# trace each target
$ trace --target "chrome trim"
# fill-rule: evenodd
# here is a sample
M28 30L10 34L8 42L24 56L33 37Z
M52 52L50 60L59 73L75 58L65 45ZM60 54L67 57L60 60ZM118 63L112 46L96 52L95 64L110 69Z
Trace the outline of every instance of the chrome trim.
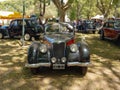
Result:
M85 63L81 62L68 62L67 65L68 67L73 66L78 66L85 67L89 67L93 65L89 62L83 62ZM25 67L30 68L37 68L42 66L45 67L50 67L51 65L51 63L41 63L31 64L27 63L26 62Z
M88 62L69 62L68 61L67 66L78 66L85 67L88 66L86 67L92 66L92 63Z
M51 64L49 63L41 63L31 64L27 63L26 62L25 67L30 68L37 68L41 66L48 67L50 67Z

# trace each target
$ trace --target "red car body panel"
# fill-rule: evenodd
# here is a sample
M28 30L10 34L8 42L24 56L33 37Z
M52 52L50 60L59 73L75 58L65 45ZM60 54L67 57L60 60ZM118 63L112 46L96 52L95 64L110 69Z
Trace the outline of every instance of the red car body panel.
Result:
M104 32L104 38L106 38L112 40L117 40L119 38L120 34L120 28L116 28L115 25L116 21L112 20L114 21L107 21L101 30ZM112 25L113 23L113 26L108 26L111 25ZM120 21L119 20L119 22L120 22ZM120 26L119 25L119 27L120 27Z

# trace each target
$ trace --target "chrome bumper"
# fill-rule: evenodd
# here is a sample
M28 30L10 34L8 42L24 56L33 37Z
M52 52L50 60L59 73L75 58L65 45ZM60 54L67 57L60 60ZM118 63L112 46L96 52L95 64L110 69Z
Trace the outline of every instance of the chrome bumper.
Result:
M67 66L75 66L88 67L93 65L89 62L69 62L68 61Z
M51 65L51 63L42 63L30 64L26 63L25 66L25 67L29 68L33 68L44 67L50 67ZM88 67L93 65L89 62L83 62L85 63L81 62L68 62L67 65L68 67L73 66L75 66Z
M31 64L27 63L26 62L25 67L30 68L36 68L44 66L45 67L50 67L51 64L49 63L41 63Z

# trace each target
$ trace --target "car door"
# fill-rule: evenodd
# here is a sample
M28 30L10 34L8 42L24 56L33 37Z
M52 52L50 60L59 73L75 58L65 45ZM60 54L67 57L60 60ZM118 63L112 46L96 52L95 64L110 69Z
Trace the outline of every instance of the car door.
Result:
M10 30L11 37L12 36L17 36L18 34L18 25L17 20L15 20L11 22L9 30Z
M108 36L109 26L108 28L108 23L107 21L104 25L102 30L104 31L104 36L107 37Z
M109 22L108 24L107 37L110 39L112 39L115 32L114 23L115 22Z
M115 21L114 25L114 29L111 31L111 37L112 39L116 39L118 35L118 31L120 30L120 21Z
M22 19L21 19L17 21L18 25L17 31L18 35L20 35L21 37L22 33L23 21Z

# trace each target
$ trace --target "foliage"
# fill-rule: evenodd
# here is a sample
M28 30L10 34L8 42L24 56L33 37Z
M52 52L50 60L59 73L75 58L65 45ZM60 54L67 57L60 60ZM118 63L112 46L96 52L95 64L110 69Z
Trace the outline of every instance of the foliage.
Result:
M66 12L71 6L74 1L75 0L69 0L66 2L63 1L65 0L52 0L52 1L55 5L57 7L60 19L60 21L65 21L65 18Z
M1 10L5 11L9 11L18 12L22 13L23 9L23 2L22 1L24 0L6 0L8 1L1 2L0 9L1 7ZM25 3L25 5L26 11L29 11L34 2L33 0L26 0ZM29 12L27 12L27 13L28 13Z
M120 15L120 1L118 0L67 0L67 2L64 2L64 0L28 0L24 0L25 2L25 7L27 16L28 15L33 14L37 14L39 16L41 11L42 11L40 7L40 4L44 2L45 1L47 10L46 9L45 13L52 13L52 15L57 16L53 14L56 12L58 12L58 14L61 19L62 20L65 16L66 12L67 13L71 20L83 18L85 18L89 19L89 18L98 14L103 15L107 18L108 17L114 16L119 17ZM22 13L23 9L23 0L5 0L7 1L1 2L0 3L0 9L4 11L11 11L18 12ZM55 5L56 7L56 8L54 7ZM48 7L50 8L47 8Z
M110 14L110 10L113 9L113 0L97 0L96 6L104 16L105 17L106 17Z
M85 1L81 0L75 0L74 3L73 3L71 8L69 12L70 14L70 18L78 19L83 18L88 18L89 19L92 15L93 17L95 13L91 11L93 11L93 9L96 13L95 4L95 0L83 0ZM73 12L75 13L74 17L73 14L71 18L71 15ZM73 10L74 10L74 11L73 11Z

